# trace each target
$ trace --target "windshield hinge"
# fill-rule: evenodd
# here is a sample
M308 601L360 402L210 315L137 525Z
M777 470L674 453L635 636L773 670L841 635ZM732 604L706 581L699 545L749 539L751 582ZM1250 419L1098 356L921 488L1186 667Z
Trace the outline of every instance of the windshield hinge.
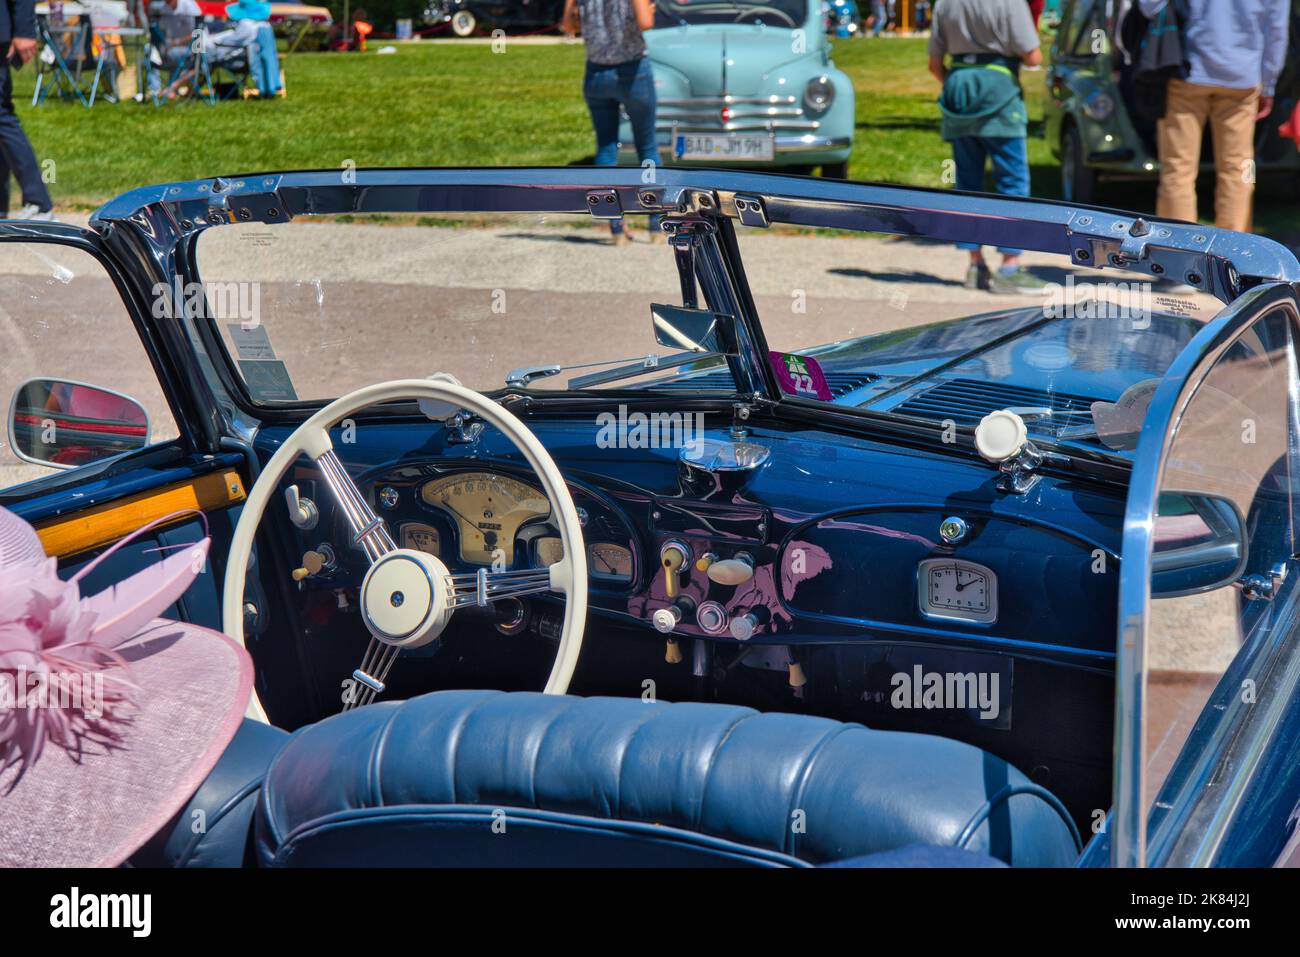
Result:
M734 197L734 205L741 224L748 226L760 228L767 228L769 224L761 198L754 195L737 193Z
M589 191L586 198L590 215L594 218L600 220L612 220L621 219L623 215L623 208L617 191L613 189L598 189Z

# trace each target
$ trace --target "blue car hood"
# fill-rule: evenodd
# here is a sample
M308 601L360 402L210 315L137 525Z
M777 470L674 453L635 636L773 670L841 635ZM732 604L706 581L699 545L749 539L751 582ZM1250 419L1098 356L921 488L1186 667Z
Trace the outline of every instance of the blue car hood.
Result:
M1114 401L1133 384L1161 376L1201 326L1195 319L1154 313L1145 326L1128 318L1065 317L1045 318L1041 306L986 314L869 336L807 350L829 375L869 374L873 381L836 398L837 402L886 411L950 379L995 383L1048 396L1059 394L1094 400Z
M685 76L689 82L691 95L702 96L723 94L750 95L764 92L764 77L780 66L809 55L794 53L794 30L743 24L731 25L695 25L685 28L665 28L645 32L648 53L653 63L671 68Z

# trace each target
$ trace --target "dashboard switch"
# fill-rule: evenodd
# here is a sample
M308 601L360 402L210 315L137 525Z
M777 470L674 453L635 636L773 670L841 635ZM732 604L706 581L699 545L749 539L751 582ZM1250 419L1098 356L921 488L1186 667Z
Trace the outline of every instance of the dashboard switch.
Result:
M770 612L766 606L756 606L745 614L737 616L731 619L729 629L732 636L741 641L747 641L754 635L756 631L768 622L770 618Z
M671 600L679 595L679 578L682 568L690 561L690 548L683 543L671 540L663 545L660 552L660 560L665 574L665 593Z
M682 615L680 609L675 606L669 606L655 610L652 616L652 624L657 631L664 634L672 633L680 622Z
M728 621L728 616L724 607L714 600L701 603L696 613L696 621L701 630L712 635L720 634L726 630Z
M326 565L326 556L318 551L309 550L305 552L302 559L303 565L292 571L291 576L293 580L299 582L311 576L319 573Z
M289 485L285 491L285 497L291 523L296 527L305 531L315 528L319 519L319 512L314 502L309 498L301 496L297 485Z

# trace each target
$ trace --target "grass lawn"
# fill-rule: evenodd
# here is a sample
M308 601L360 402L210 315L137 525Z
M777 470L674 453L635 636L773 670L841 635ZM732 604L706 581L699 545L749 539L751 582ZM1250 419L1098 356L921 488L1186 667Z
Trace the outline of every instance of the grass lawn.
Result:
M41 159L55 161L53 192L60 206L92 207L120 192L147 183L259 170L336 167L352 159L358 166L557 165L590 162L595 148L580 90L584 54L579 44L535 45L517 43L496 54L488 44L401 44L392 55L297 54L284 58L289 97L268 102L183 103L159 108L131 103L97 105L93 110L53 100L38 108L29 107L34 70L16 73L15 95L23 121ZM938 135L937 86L926 70L924 39L837 41L834 61L853 77L857 90L857 138L849 174L856 179L938 186L949 151ZM1258 217L1259 231L1300 243L1300 207L1289 201L1270 201L1262 181ZM1057 197L1058 168L1044 139L1029 139L1034 195ZM1153 208L1154 186L1124 184L1108 195L1111 204L1142 211ZM1042 73L1025 73L1024 84L1031 122L1042 120L1044 94Z

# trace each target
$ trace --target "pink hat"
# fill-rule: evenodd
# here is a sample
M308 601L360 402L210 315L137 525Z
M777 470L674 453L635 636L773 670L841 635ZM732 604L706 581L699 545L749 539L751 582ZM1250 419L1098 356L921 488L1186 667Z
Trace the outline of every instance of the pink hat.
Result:
M252 689L252 663L243 648L216 631L155 617L179 598L202 568L210 545L207 537L91 597L81 598L78 581L128 540L177 516L169 515L123 539L64 583L30 525L0 507L0 866L117 866L178 813L215 764L239 726Z

